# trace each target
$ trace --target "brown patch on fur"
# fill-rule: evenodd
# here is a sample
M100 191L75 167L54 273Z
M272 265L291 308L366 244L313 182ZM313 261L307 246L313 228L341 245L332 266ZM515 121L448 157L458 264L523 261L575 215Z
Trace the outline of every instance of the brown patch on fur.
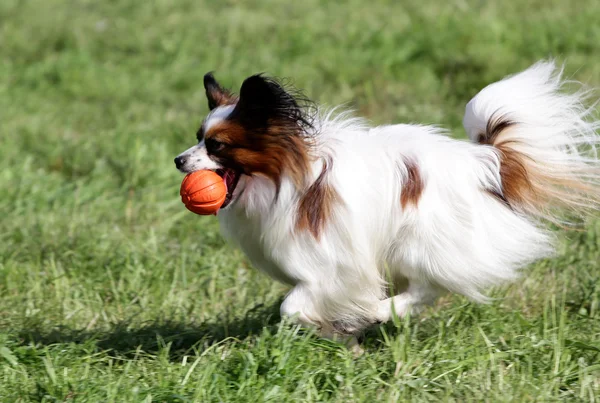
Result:
M531 214L552 220L555 215L553 209L564 208L576 210L589 208L589 197L597 192L594 187L581 178L591 174L593 169L584 165L574 165L569 167L570 171L557 171L552 167L546 166L544 161L537 161L531 158L526 152L529 146L511 139L511 131L516 123L501 116L493 118L488 122L485 133L479 135L478 140L481 144L493 146L499 151L500 161L500 175L502 184L501 195L496 191L487 190L489 193L503 201L509 206Z
M300 200L298 207L296 226L298 230L308 230L317 239L319 239L320 234L331 214L334 205L339 198L336 191L331 185L327 183L326 177L331 165L331 160L323 162L323 169L315 181L306 191Z
M487 189L487 192L510 207L512 203L522 204L534 197L534 190L524 160L525 156L510 147L513 142L509 141L504 141L499 138L501 134L513 127L516 123L502 116L497 116L490 119L487 123L485 132L479 135L477 140L480 144L493 146L499 151L500 161L500 175L502 183L502 187L501 191Z
M286 173L292 180L297 188L303 188L306 174L309 170L310 162L309 152L311 147L308 138L290 132L288 127L272 122L264 130L254 130L246 128L234 120L226 120L211 127L205 134L207 141L214 140L223 144L222 150L216 151L213 155L219 159L226 166L231 166L248 175L262 175L272 180L278 189L281 184L283 174Z
M424 188L424 184L416 162L411 159L405 159L404 163L407 171L407 176L401 192L401 205L404 210L409 205L417 206Z
M230 145L236 145L244 141L245 133L246 131L244 127L233 121L224 120L211 126L210 129L205 132L205 139L212 139L225 144Z
M534 187L530 179L528 171L524 161L524 156L520 153L510 148L507 143L501 142L495 146L500 152L500 174L502 182L502 192L505 199L511 203L522 204L532 202L536 199Z

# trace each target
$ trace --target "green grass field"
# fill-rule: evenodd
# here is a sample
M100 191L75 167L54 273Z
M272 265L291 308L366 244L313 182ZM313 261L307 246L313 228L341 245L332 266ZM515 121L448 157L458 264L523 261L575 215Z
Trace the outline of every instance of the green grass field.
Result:
M341 346L292 325L279 323L278 305L286 290L251 268L242 254L224 243L214 217L200 217L186 211L177 196L182 176L174 169L173 156L194 143L194 133L207 110L201 76L211 69L223 83L236 89L245 77L258 71L292 79L308 96L326 105L345 103L375 123L418 122L447 126L457 138L464 136L461 123L464 105L482 86L549 56L566 63L566 76L600 87L600 2L594 0L452 1L265 1L1 0L0 15L0 401L92 402L435 401L600 401L600 220L594 219L577 231L558 230L559 256L529 267L520 283L492 291L493 303L479 306L457 296L445 297L422 315L367 332L364 354L357 358Z

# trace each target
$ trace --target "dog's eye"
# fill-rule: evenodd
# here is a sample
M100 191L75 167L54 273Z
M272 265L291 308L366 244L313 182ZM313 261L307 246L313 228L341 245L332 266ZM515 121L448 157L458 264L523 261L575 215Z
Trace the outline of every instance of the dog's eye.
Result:
M217 152L223 149L224 145L223 143L213 139L206 139L205 141L205 145L208 152L208 153L212 153Z

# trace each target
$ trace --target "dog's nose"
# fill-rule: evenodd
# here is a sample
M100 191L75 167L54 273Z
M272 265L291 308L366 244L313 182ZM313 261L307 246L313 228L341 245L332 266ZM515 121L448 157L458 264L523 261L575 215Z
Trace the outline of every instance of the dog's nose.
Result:
M183 156L179 156L175 158L174 161L177 169L179 169L186 163L187 159L187 158Z

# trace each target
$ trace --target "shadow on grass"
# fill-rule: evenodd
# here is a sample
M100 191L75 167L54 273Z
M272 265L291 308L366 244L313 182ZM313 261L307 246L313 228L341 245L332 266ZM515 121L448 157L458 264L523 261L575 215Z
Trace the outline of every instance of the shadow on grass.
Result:
M279 299L268 305L259 304L251 308L241 317L235 318L221 317L199 324L190 323L185 321L157 320L140 324L127 321L117 323L107 330L97 330L75 329L64 326L56 326L52 328L35 323L26 326L16 333L22 345L31 344L45 346L74 343L83 345L89 343L99 350L111 352L116 355L130 358L141 352L152 355L168 351L169 360L179 360L185 355L193 355L227 339L243 340L253 335L261 334L266 327L274 334L281 320L279 307L283 300ZM413 333L414 326L408 318L408 324L390 322L367 329L358 337L365 350L376 350L387 346L385 339L394 340L406 332L411 332L410 338L417 340L426 339L437 332L437 319L420 321L417 332Z
M39 325L34 325L19 332L19 337L23 344L47 345L73 343L81 344L93 341L99 349L126 356L133 356L139 351L154 354L169 344L169 358L175 360L180 359L183 355L192 354L196 351L202 351L214 344L229 338L242 340L252 335L260 334L265 327L271 328L280 322L279 306L282 301L277 301L270 305L259 304L249 310L242 318L230 319L218 319L196 325L183 322L167 321L158 321L140 325L123 322L116 324L110 329L106 331L81 330L64 327L59 327L49 330L43 328Z

